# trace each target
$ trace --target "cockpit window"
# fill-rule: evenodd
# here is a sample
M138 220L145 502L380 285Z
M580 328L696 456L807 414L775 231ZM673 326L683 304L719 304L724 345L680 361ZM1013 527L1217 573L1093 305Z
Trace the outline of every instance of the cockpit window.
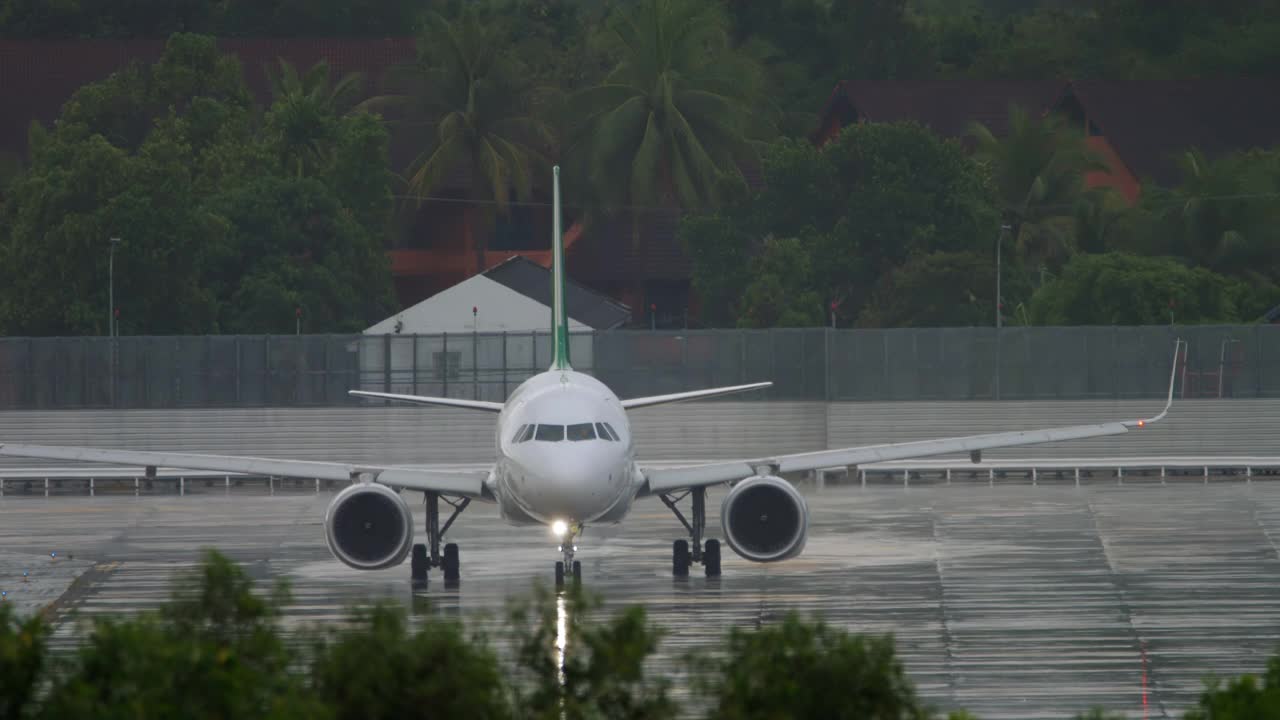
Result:
M616 431L609 423L605 422L606 423L602 423L604 427L609 433L614 441L621 441L620 437Z
M533 437L536 427L535 425L531 424L525 426L517 437L516 443L517 442L521 443L529 441Z
M595 427L597 435L601 439L612 441L612 438L604 427L602 423L595 423Z
M537 441L558 442L564 440L565 428L563 425L552 425L538 424L534 437Z
M519 443L529 427L528 425L521 425L513 435L511 439L511 443Z
M579 441L592 440L596 438L596 434L592 423L582 423L567 425L567 439L570 441Z

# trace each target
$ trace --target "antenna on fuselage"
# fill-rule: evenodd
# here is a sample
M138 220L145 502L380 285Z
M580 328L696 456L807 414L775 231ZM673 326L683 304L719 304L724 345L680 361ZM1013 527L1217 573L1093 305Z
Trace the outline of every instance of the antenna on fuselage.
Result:
M564 256L559 175L561 170L558 165L553 167L553 228L552 251L552 339L553 353L551 370L570 370L568 321L564 295L565 289Z

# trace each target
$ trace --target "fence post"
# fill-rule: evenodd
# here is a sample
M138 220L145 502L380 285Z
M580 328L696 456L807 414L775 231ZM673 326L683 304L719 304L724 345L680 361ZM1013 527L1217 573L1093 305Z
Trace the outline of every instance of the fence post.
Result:
M444 366L442 396L448 398L448 384L451 367L448 350L448 334L442 332L442 351L441 355Z
M411 362L412 366L411 373L412 393L416 395L419 394L418 385L418 366L419 362L418 353L418 335L414 334L409 338L412 343L411 356Z
M832 334L835 328L824 328L823 376L823 400L830 403L833 399L833 394L831 390L832 365L831 348Z
M1253 326L1253 343L1255 350L1255 397L1259 398L1263 396L1261 379L1263 374L1263 365L1264 359L1262 349L1261 324L1257 324Z
M385 392L391 392L391 334L383 334L383 349L384 359L383 364L384 376L383 387Z

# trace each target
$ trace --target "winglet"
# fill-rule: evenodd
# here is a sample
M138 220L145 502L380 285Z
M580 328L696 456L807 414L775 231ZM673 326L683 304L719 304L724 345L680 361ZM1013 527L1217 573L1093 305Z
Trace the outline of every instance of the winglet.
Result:
M552 370L570 370L569 349L568 322L565 300L565 275L559 174L560 170L558 165L553 167L553 233L552 248L553 252L552 275L552 329L553 349Z
M1175 339L1175 346L1166 403L1162 411L1153 417L1148 418L1121 422L1124 426L1141 428L1161 420L1168 414L1172 404L1177 376L1179 353L1187 346L1187 342L1180 339Z

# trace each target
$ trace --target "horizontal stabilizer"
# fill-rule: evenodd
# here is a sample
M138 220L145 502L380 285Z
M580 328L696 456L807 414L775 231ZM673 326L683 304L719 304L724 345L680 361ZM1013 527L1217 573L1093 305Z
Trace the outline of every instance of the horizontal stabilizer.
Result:
M434 397L352 390L348 393L353 396L397 401L417 404L442 406L491 412L501 412L504 404L494 402Z
M661 395L636 398L621 401L623 408L629 409L701 399L706 399L725 395L767 388L771 386L772 382L761 382L749 384L708 389Z

